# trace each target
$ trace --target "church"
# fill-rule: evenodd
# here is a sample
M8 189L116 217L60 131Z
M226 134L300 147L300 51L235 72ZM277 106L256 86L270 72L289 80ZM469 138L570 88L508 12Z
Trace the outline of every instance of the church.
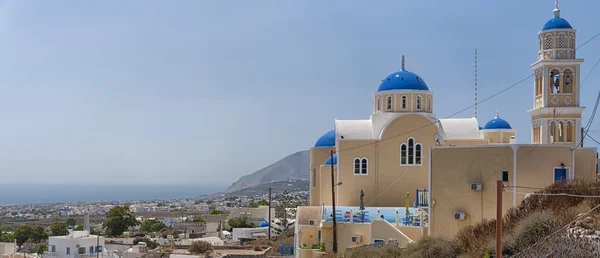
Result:
M496 116L482 123L476 118L438 118L435 113L435 85L428 85L425 79L406 69L403 56L401 70L386 76L371 97L373 114L366 120L335 120L332 130L319 137L310 151L310 193L309 206L298 208L296 223L296 257L311 257L319 252L343 251L348 247L386 241L393 238L401 246L428 236L450 239L463 227L475 224L483 219L496 218L496 182L500 180L504 182L503 207L505 211L520 204L527 197L523 192L535 188L543 188L558 180L597 179L597 149L584 146L581 121L584 108L580 102L580 67L585 60L576 56L576 30L562 17L556 2L552 18L546 22L538 33L538 48L537 59L531 66L533 73L533 108L527 111L531 117L531 144L516 144L516 129L497 112ZM337 225L333 231L334 213Z

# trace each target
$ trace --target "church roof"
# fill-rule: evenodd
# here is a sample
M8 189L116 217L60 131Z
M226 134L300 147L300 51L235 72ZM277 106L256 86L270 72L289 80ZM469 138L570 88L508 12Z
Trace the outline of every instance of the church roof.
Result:
M479 126L478 122L476 118L472 117L473 118L455 118L439 119L442 129L445 135L445 139L477 139L479 138L478 134Z
M572 27L569 23L568 21L563 18L553 18L548 21L545 24L542 29L542 30L559 29L572 29Z
M399 71L391 74L384 79L380 85L378 89L379 92L383 91L392 90L421 90L428 91L429 89L427 85L423 79L416 74L408 71Z
M331 147L335 146L335 130L331 130L322 135L316 142L314 146L315 147Z

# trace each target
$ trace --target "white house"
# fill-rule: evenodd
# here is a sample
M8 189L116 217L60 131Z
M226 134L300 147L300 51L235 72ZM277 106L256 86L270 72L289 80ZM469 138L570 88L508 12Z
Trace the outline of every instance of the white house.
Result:
M104 247L105 240L104 236L92 235L87 230L81 231L73 231L69 228L69 235L63 236L53 236L49 237L48 246L48 250L43 257L73 258L82 257L112 257L111 254L107 253Z

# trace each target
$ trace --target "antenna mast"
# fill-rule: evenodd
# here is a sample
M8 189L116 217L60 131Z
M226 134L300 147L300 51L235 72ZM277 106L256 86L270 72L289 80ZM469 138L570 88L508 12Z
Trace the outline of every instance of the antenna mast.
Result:
M475 47L474 57L475 55L475 66L474 81L475 99L475 103L474 107L475 111L474 116L476 119L478 115L478 83L477 79L478 75L477 58L477 50Z

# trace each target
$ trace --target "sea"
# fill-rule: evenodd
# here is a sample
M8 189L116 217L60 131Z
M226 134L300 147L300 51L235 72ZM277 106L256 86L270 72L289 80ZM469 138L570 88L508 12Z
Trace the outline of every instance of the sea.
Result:
M224 191L228 186L206 185L33 185L19 184L4 185L0 184L0 205L19 204L32 204L51 203L74 202L108 201L149 200L168 200L182 198L192 198L207 194L210 194Z

